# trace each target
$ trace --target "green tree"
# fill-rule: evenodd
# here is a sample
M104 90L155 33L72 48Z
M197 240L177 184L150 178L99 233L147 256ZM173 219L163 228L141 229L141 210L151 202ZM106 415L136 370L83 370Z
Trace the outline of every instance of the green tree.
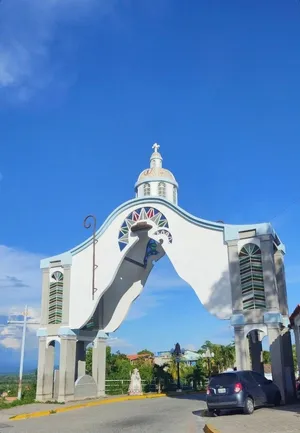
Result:
M203 358L203 364L204 370L207 375L209 374L209 370L214 373L219 373L229 368L233 368L235 361L235 345L232 343L228 345L213 344L213 343L207 340L198 352L199 353L203 354L209 349L210 352L214 354L214 356L210 358Z
M200 361L199 359L193 369L192 373L189 378L192 380L194 390L203 389L205 385L205 381L206 377L205 371L203 365L203 361L201 358Z
M173 382L173 379L171 375L168 371L168 364L166 363L162 365L156 365L156 363L153 367L153 376L154 380L157 385L158 389L158 391L160 394L163 390L167 390L172 382Z
M293 360L295 374L298 370L298 362L297 357L296 346L295 344L293 345L292 346Z
M91 376L92 374L92 348L88 348L86 352L86 374Z
M144 355L154 356L154 353L146 349L144 349L140 351L136 354L141 355L142 355L146 354Z
M266 364L270 364L271 362L270 352L265 350L263 350L263 363Z

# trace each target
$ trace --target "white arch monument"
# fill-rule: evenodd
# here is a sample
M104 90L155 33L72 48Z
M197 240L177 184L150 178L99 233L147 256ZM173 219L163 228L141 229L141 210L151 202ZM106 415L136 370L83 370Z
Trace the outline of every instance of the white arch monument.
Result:
M135 185L136 198L124 203L114 210L94 235L75 248L53 257L41 261L42 277L42 302L41 325L38 331L39 345L37 400L46 401L53 398L53 384L54 342L60 342L60 368L56 386L58 400L63 401L73 400L79 395L74 382L85 376L84 361L86 345L93 342L93 364L94 396L105 395L105 349L107 334L115 331L125 319L132 303L141 293L154 264L166 254L180 277L192 287L201 302L209 312L221 319L229 319L234 328L236 349L236 361L238 369L249 369L252 357L252 369L260 370L261 335L269 335L273 378L280 387L284 401L294 392L290 384L293 373L290 335L285 331L288 324L288 310L283 258L284 246L270 224L234 225L200 219L190 214L178 206L178 185L173 174L162 166L162 157L159 151L159 145L154 144L149 167L141 173ZM250 335L250 355L247 335Z

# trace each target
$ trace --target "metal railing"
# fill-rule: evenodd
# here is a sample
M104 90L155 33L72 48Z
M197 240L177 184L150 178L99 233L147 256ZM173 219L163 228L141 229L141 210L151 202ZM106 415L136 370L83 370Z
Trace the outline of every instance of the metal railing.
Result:
M127 394L128 392L129 387L130 383L130 380L113 380L107 379L105 382L105 393L108 395L120 395ZM150 382L150 383L144 380L142 380L142 388L143 392L147 393L148 392L155 392L157 391L157 387L155 383L156 382Z

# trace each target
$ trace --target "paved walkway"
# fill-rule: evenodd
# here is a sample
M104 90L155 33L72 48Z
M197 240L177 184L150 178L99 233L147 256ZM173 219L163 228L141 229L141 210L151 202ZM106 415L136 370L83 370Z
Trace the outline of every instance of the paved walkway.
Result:
M263 433L299 433L300 429L300 402L299 404L283 406L279 408L269 408L257 409L252 416L240 414L227 414L212 418L206 418L206 422L207 422L215 427L222 433L252 433L256 432Z

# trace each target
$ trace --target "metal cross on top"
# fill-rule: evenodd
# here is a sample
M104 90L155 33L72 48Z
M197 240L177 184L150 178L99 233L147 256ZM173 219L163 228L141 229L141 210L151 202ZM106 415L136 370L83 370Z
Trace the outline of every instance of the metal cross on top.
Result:
M158 152L158 151L160 147L161 146L157 143L154 143L152 147L152 150L153 148L155 153Z

